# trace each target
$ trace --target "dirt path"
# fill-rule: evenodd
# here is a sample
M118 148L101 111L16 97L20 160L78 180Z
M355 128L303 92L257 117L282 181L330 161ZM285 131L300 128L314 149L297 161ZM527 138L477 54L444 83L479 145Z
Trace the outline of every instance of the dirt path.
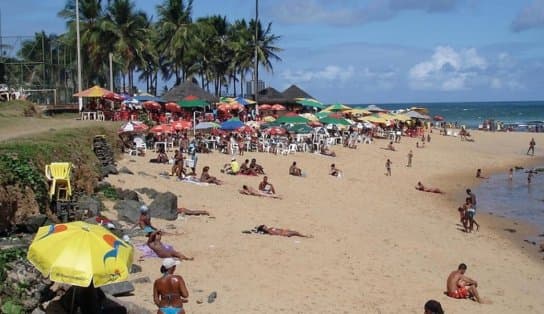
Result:
M92 126L102 125L105 123L110 123L112 122L94 121L84 121L72 119L39 118L24 118L0 118L0 142L19 137L28 137L34 135L39 135L50 131L68 128L74 128Z

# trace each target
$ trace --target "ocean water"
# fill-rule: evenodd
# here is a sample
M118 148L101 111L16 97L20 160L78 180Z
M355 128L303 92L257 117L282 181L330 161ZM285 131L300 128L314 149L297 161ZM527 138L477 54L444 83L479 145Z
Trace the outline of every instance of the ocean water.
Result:
M509 123L520 123L537 120L544 121L544 101L517 101L513 102L475 102L429 103L405 104L379 104L378 106L388 110L406 109L414 106L427 108L431 117L438 115L443 116L447 122L457 122L470 128L477 128L485 119L492 119ZM366 108L367 104L362 105L353 105L354 106Z
M512 218L530 223L538 227L540 232L544 232L544 172L539 172L533 176L531 184L527 183L527 169L514 171L513 181L509 181L507 172L501 174L493 175L488 179L482 181L481 185L473 190L476 193L479 211L493 213L494 215Z

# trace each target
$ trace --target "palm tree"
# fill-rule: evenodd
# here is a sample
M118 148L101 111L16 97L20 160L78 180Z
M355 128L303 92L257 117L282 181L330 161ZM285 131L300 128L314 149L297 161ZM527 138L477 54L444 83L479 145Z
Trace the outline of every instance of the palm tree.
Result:
M249 29L246 21L244 19L240 20L236 20L231 27L230 41L230 45L233 55L231 63L231 67L235 75L240 74L240 92L243 97L243 85L245 81L245 76L251 67L254 54L252 48L253 47L252 40L253 37ZM234 94L236 97L236 82L234 82Z
M253 50L256 46L257 54L257 63L263 65L266 71L273 71L272 60L281 61L281 58L276 54L282 51L282 49L273 45L282 37L271 33L271 29L272 23L268 23L266 30L263 29L259 20L256 24L253 18L249 23L249 28L253 36ZM255 70L257 72L255 73L257 80L259 71L258 66ZM255 38L255 33L257 33L257 38ZM255 32L255 28L257 28L257 32ZM254 91L255 93L258 91Z
M145 64L144 53L150 41L148 27L149 25L147 16L143 11L135 10L135 5L133 1L129 0L113 0L107 8L106 14L100 25L103 35L108 38L108 44L112 45L113 50L109 50L115 53L117 63L121 64L123 72L123 76L127 74L129 87L127 92L132 93L134 85L133 73L137 66Z
M164 0L163 3L157 6L157 11L159 19L157 23L159 52L164 57L161 59L162 65L162 72L165 79L168 79L175 75L177 85L185 78L189 65L185 62L184 57L190 48L188 45L191 37L192 11L193 0L188 0L186 4L184 0Z

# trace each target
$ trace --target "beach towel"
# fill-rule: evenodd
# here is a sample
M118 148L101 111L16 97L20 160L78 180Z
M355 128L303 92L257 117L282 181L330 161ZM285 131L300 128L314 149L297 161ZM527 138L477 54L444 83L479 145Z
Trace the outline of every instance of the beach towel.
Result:
M146 244L138 244L140 245L135 245L135 246L142 254L141 258L152 257L158 257L156 253ZM166 244L164 244L164 247L168 250L172 250L173 248L173 246Z
M200 182L200 180L198 178L194 177L186 177L181 180L182 182L195 184L201 186L207 186L210 184L205 182Z

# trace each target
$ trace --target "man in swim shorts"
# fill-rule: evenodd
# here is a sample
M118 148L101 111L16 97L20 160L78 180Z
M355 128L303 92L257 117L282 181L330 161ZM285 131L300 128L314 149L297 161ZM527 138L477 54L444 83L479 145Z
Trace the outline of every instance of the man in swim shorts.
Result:
M161 272L163 275L154 282L153 291L153 295L154 303L159 307L157 314L184 314L183 303L188 303L187 299L189 295L188 290L182 277L178 275L174 275L175 267L180 264L180 261L170 258L165 258L162 263Z
M270 183L268 181L268 177L266 176L264 176L262 181L259 185L259 190L265 193L271 194L275 194L275 190L274 186Z
M459 299L464 299L469 298L473 299L481 304L481 300L477 290L478 282L464 275L468 266L462 262L458 267L458 269L454 271L448 276L447 281L447 295L452 298Z

